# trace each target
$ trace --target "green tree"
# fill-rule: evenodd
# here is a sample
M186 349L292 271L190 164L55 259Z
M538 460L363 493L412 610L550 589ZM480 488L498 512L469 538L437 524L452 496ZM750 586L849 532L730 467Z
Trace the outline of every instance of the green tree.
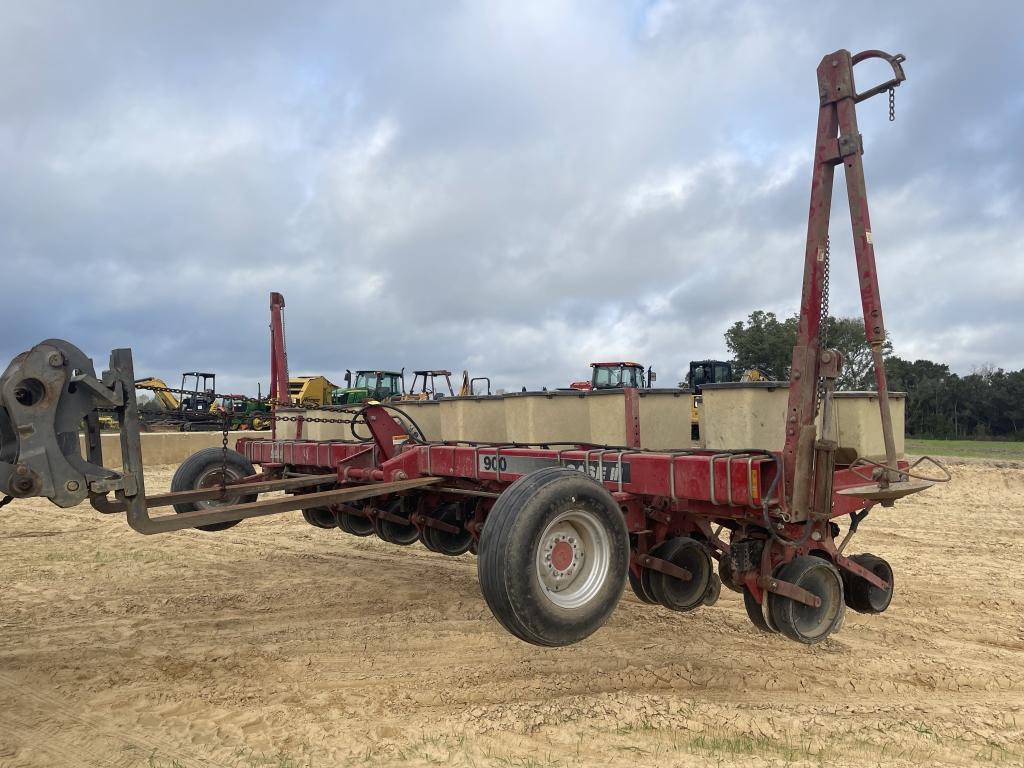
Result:
M782 380L787 378L792 359L793 348L795 344L797 323L795 317L781 322L773 312L756 311L751 313L746 321L738 321L728 328L725 334L726 345L733 357L734 368L740 371L748 369L759 368L773 379Z
M734 367L740 371L758 367L775 380L788 379L797 334L798 318L794 316L781 322L773 312L755 311L745 321L738 321L728 328L725 334L726 345L733 357ZM836 385L840 389L874 389L874 371L871 350L865 338L863 324L861 318L835 318L830 316L827 320L826 331L827 346L839 350L843 358L843 368ZM883 346L883 355L891 355L892 344L887 340Z

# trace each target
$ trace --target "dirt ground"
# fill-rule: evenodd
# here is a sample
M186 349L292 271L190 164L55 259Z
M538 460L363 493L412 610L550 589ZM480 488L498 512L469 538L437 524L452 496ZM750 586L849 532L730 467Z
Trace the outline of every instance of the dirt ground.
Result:
M869 516L850 551L872 551L891 559L898 586L890 612L873 618L849 612L844 629L832 639L811 649L753 630L737 595L725 590L718 605L685 615L643 605L627 594L605 629L577 647L547 650L524 645L498 627L479 594L473 556L449 559L417 547L402 548L307 526L297 513L244 523L225 533L184 532L146 538L88 508L60 510L41 501L17 502L0 511L0 766L278 766L383 766L802 765L1024 765L1024 469L1015 464L953 462L954 482ZM149 480L150 491L167 487L171 470L157 467Z

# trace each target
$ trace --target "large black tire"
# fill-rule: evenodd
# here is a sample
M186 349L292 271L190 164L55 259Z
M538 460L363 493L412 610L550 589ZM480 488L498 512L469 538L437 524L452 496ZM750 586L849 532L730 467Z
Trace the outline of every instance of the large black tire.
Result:
M712 585L711 581L713 575L710 557L701 543L690 537L676 537L668 540L651 554L691 572L692 580L685 581L653 569L650 576L650 593L660 604L671 610L683 612L691 611L703 605Z
M772 622L787 638L806 644L812 644L822 641L840 626L845 614L845 607L842 578L834 565L823 558L808 555L798 557L783 566L777 574L779 580L792 583L812 593L821 599L821 605L815 608L775 593L768 593L768 606Z
M482 531L479 549L478 574L485 599L496 619L515 636L529 643L544 646L562 646L581 641L601 627L610 616L622 594L627 576L629 557L629 542L624 516L609 492L600 484L578 471L554 466L522 477L505 490L490 511Z
M842 571L846 605L857 612L868 614L880 614L888 608L892 600L894 589L894 581L892 569L888 562L881 558L871 554L866 553L852 556L849 558L881 578L889 582L890 586L888 590L880 589L862 578L847 571Z
M201 488L218 486L221 479L222 459L227 476L227 485L256 473L253 465L236 451L229 449L225 453L222 448L211 447L198 451L187 458L177 469L172 479L171 492L197 490ZM242 496L232 496L225 499L175 504L174 509L177 514L220 506L254 502L259 494L249 494ZM226 530L238 524L238 520L195 526L200 530L211 532Z

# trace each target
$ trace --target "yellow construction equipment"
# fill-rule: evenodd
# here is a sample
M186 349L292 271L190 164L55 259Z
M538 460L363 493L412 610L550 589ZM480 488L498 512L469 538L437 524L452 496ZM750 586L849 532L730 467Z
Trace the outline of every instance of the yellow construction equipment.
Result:
M178 411L180 404L179 400L171 393L163 390L168 388L167 384L161 379L153 377L136 379L135 383L137 388L147 388L152 387L153 402L159 407L167 411Z
M294 404L305 405L317 404L320 405L332 403L331 395L336 386L323 376L316 376L300 376L289 379L289 398Z

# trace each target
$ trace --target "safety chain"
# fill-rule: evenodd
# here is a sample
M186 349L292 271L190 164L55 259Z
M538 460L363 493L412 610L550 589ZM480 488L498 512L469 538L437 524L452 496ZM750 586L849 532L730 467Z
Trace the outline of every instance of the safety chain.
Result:
M895 120L895 88L891 86L888 90L889 112L889 121L891 122Z
M222 442L220 493L222 500L226 494L227 476L227 466L228 436L230 424L229 416L226 411L222 411L221 415L222 427Z
M333 423L346 424L365 423L360 419L336 419L316 417L296 416L297 417L287 416L277 416L275 421L288 422L296 422L301 421L304 423Z
M830 273L830 236L826 234L822 270L821 309L819 331L819 354L827 348L828 336L829 308ZM815 414L819 412L825 393L825 383L823 377L819 377L817 384L817 400Z

